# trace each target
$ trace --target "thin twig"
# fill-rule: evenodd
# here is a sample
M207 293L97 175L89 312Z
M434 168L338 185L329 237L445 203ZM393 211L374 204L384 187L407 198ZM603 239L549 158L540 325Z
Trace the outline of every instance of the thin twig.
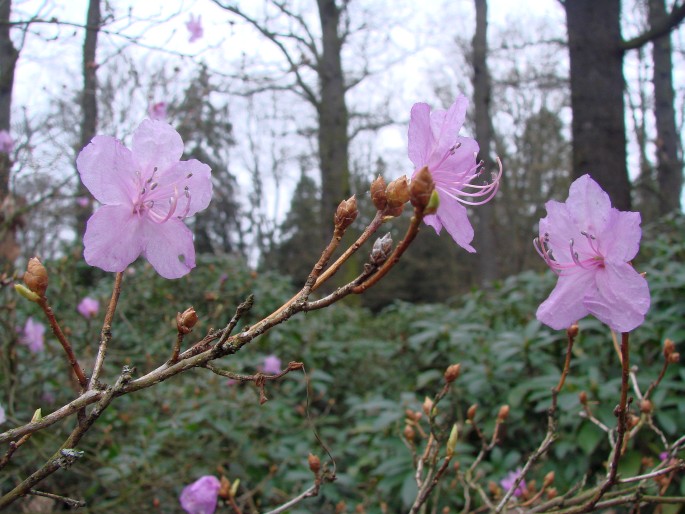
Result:
M101 333L100 344L88 386L89 391L99 386L99 378L103 368L106 355L107 348L112 336L111 329L113 319L116 309L121 291L121 287L124 273L119 271L115 276L115 282L113 288L112 294L105 316Z

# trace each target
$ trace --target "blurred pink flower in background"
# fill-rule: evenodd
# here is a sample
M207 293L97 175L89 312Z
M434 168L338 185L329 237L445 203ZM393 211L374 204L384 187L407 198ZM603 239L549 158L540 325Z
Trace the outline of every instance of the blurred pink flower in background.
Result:
M199 15L195 19L193 15L194 14L190 14L189 21L186 22L186 27L190 33L189 40L191 43L203 37L203 28L201 22L201 16Z
M192 233L182 220L206 208L212 198L211 167L196 160L180 161L184 148L180 135L167 123L153 120L144 120L134 133L131 151L112 136L96 136L80 153L77 159L77 167L83 182L96 200L103 204L89 219L84 237L84 258L88 264L112 272L122 272L142 254L162 277L170 279L184 276L195 267L195 253Z
M281 372L281 360L277 356L273 355L268 355L270 356L265 357L263 365L263 372L271 374L277 374Z
M20 343L27 346L32 353L41 353L44 349L44 336L46 328L42 323L35 321L32 317L28 317L26 322L22 330L21 329Z
M215 476L205 475L183 489L179 498L182 508L189 514L212 514L215 512L220 488L220 482Z
M11 136L7 130L0 130L0 153L5 153L9 154L13 149L14 145L14 141Z
M471 183L481 175L476 158L480 146L474 139L458 135L464 123L468 101L465 96L459 95L453 104L447 111L440 109L432 111L428 104L418 103L412 107L408 133L408 154L415 167L415 174L424 167L429 167L440 201L436 214L424 216L424 221L439 234L444 227L458 245L470 252L476 252L470 244L474 236L474 231L468 218L465 205L480 205L489 201L498 190L501 173L494 178L492 183L483 185Z
M160 121L166 121L167 115L167 106L166 102L156 102L158 103L151 104L148 109L148 113L149 117L153 120Z
M565 329L590 313L616 332L629 332L641 324L650 305L650 293L646 279L633 268L630 262L638 252L641 236L641 217L639 212L623 212L612 207L608 194L588 175L583 175L571 184L567 202L550 201L546 203L547 216L540 220L539 237L535 241L537 251L558 276L558 282L551 294L537 309L537 320L557 330Z
M80 207L84 208L88 207L90 203L90 199L88 197L84 196L80 196L76 198L76 202Z
M510 489L521 474L521 468L519 468L515 471L510 471L500 482L501 487L506 491ZM519 484L517 488L513 492L514 496L518 497L522 496L526 489L526 484L524 479Z
M89 319L94 317L98 314L99 310L99 302L95 299L86 295L80 302L77 307L77 311L85 318Z

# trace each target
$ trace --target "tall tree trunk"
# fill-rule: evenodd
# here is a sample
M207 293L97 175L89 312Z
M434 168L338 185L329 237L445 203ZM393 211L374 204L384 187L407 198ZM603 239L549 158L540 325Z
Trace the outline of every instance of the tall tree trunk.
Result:
M491 149L493 137L493 131L490 114L491 96L491 81L487 63L487 0L475 0L476 16L476 28L472 43L473 53L473 66L474 70L473 79L476 134L476 139L480 146L480 158L487 163L492 162L491 155ZM481 206L477 210L477 221L475 229L475 235L478 242L478 251L487 257L478 259L480 281L490 282L497 278L498 265L496 257L494 226L494 206L491 202Z
M322 32L322 42L323 52L318 64L320 98L317 107L319 121L318 142L321 172L322 212L325 221L329 215L331 220L340 201L350 196L350 180L348 146L348 112L345 100L345 87L341 59L342 39L339 32L339 24L341 11L336 5L335 0L317 0ZM323 222L322 227L324 240L329 240L331 231L331 224Z
M570 57L571 101L572 105L573 173L574 179L588 172L609 195L615 208L628 211L631 205L630 190L626 160L624 85L620 25L620 0L569 0L564 3L566 14Z
M11 197L10 184L11 159L7 153L0 152L0 271L8 269L19 254L19 248L16 242L15 233L22 220L15 215L16 201ZM0 0L0 130L6 130L12 135L10 131L12 95L16 63L19 55L10 38L10 26L11 0Z
M652 53L654 68L653 80L655 103L654 111L656 123L657 141L657 179L660 199L659 206L660 214L666 214L670 212L680 210L680 199L683 183L683 168L680 156L681 149L679 135L676 129L674 101L674 91L672 73L672 50L670 33L653 41ZM664 0L649 0L649 19L650 27L657 27L667 17Z
M82 65L83 81L83 88L81 100L82 113L80 145L79 150L86 146L96 134L98 117L97 104L97 90L98 86L96 73L97 69L96 53L98 36L101 22L101 11L100 0L89 0L87 23L83 48L83 61ZM76 232L78 238L84 234L86 223L92 211L91 195L80 180L77 187L77 198L87 198L87 202L76 202L75 208L76 216Z

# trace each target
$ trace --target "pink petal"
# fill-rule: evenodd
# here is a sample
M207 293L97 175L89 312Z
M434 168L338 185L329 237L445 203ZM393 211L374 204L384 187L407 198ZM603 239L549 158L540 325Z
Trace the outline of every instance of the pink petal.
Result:
M142 122L133 135L132 152L137 162L142 168L145 176L149 176L153 168L157 167L161 173L179 161L184 149L183 142L180 135L166 122L146 119Z
M641 216L639 212L625 212L612 209L610 217L604 232L599 238L601 242L600 249L607 260L615 262L626 262L632 260L638 252L641 236Z
M476 161L476 156L479 151L479 145L474 139L460 136L454 139L453 144L458 142L461 146L456 150L454 154L448 157L437 168L431 168L434 180L447 184L454 184L459 190L463 190L463 184L471 179L475 173Z
M89 265L98 267L108 272L121 272L139 256L143 248L141 225L141 219L133 215L130 208L117 205L106 205L99 208L88 221L84 238L84 258Z
M617 332L629 332L643 323L645 315L650 305L650 295L647 282L631 265L624 263L611 264L607 263L604 269L597 271L595 280L597 284L596 293L588 296L584 302L590 313Z
M135 188L137 167L130 150L125 147L116 139L108 136L96 136L91 141L79 154L76 161L81 180L95 198L103 204L125 204L130 205L136 194Z
M195 253L192 232L180 220L172 218L163 223L159 224L147 221L143 225L143 237L146 243L143 253L155 270L163 277L169 279L179 278L190 272L195 266Z
M449 150L454 146L457 141L459 132L464 122L468 101L465 96L460 95L450 107L447 111L441 110L434 111L430 116L431 130L433 134L435 142L430 157L429 168L433 169L437 163L441 161Z
M410 159L417 169L427 165L430 154L433 144L433 138L430 126L430 106L425 103L417 103L412 107L408 132L408 154Z
M437 234L440 234L443 226L439 219L437 215L433 214L432 215L428 215L423 218L424 223L425 223L433 228Z
M466 250L471 253L477 252L470 244L473 239L474 231L468 218L467 211L465 207L458 202L450 198L446 198L445 195L439 192L440 204L436 213L441 223L457 244Z
M211 199L212 193L211 168L207 165L197 160L193 159L188 161L182 161L178 162L159 176L158 184L160 188L181 180L183 184L188 186L190 197L190 206L186 217L191 216L207 207ZM179 198L179 204L185 209L186 202L184 198ZM185 178L189 175L192 175L189 179Z
M588 175L583 175L571 184L566 205L569 213L580 229L585 231L595 236L602 233L608 221L612 209L610 199L607 193Z
M590 270L579 270L571 274L560 276L554 289L550 295L539 307L536 314L538 320L548 326L556 330L566 329L589 313L588 309L583 301L587 290L594 287L594 272Z

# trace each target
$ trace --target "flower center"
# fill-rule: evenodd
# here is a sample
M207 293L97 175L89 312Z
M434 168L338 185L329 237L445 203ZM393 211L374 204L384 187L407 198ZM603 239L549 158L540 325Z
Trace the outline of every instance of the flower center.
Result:
M540 237L534 239L534 246L539 255L544 259L547 264L557 275L566 274L570 272L584 270L591 270L604 267L604 257L600 251L595 236L585 231L580 231L581 236L585 237L587 242L587 246L584 251L585 255L581 258L576 250L574 238L569 241L569 249L571 262L561 262L556 258L550 245L550 235L546 233Z
M133 212L139 216L147 215L154 223L163 223L175 215L179 219L185 218L189 212L191 196L189 187L186 182L192 177L192 173L170 183L160 185L161 178L157 179L158 168L154 166L152 174L146 180L139 170L137 174L137 185L138 193L136 198L133 202ZM185 206L180 214L176 214L184 199L185 197Z

